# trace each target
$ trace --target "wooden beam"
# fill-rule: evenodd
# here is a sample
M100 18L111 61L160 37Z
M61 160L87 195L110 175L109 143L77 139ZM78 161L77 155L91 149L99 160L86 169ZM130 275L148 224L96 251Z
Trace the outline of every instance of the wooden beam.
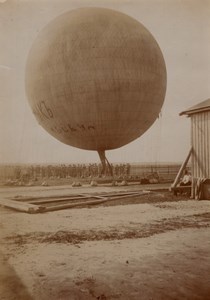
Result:
M12 200L8 199L1 199L0 202L0 206L6 207L9 208L22 212L32 213L36 213L44 211L45 209L44 207L31 204L17 201Z
M79 196L78 197L74 197L58 198L59 197L55 198L41 198L35 199L29 202L29 203L34 204L43 204L57 202L64 202L74 200L87 199L92 197L90 196L82 196L84 197Z
M45 212L61 210L64 209L77 207L87 205L85 206L90 205L95 205L100 204L107 201L107 199L102 199L104 200L92 200L83 202L75 203L70 203L62 204L46 207L45 208Z
M81 206L94 205L101 204L109 201L113 201L117 199L127 198L140 196L143 195L150 193L149 191L141 191L143 192L134 193L136 194L133 193L121 196L122 195L117 195L117 196L113 198L109 197L99 200L92 200L83 202L75 203L69 203L58 205L56 205L47 207L46 206L44 211L46 212L60 210L64 209L77 207Z
M172 185L171 184L171 189L175 188L179 182L184 169L185 169L192 153L192 146L185 160L182 164L180 169Z

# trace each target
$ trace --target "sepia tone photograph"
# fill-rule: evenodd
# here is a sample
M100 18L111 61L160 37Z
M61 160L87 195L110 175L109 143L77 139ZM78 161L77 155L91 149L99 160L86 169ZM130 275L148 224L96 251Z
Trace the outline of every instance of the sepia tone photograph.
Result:
M210 300L210 0L0 0L0 237L0 300Z

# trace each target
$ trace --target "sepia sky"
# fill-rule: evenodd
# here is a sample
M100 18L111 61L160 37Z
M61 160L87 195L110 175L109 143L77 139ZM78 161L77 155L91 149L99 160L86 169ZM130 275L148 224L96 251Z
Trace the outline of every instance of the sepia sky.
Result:
M39 31L54 18L67 11L81 7L102 7L114 9L127 14L140 22L153 34L161 49L165 59L167 70L167 93L162 111L162 115L144 135L135 141L121 148L107 152L108 159L112 162L180 162L184 160L190 147L190 119L178 116L180 112L210 97L210 0L126 0L26 0L0 0L0 163L52 163L95 162L100 161L96 152L77 149L61 143L47 133L43 128L39 126L31 111L26 98L24 83L25 64L29 50Z

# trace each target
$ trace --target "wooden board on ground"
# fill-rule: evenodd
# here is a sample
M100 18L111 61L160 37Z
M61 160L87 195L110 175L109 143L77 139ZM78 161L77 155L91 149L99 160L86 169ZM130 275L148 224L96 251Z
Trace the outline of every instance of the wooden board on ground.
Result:
M10 208L21 212L32 213L36 213L41 212L45 209L44 208L43 206L39 206L28 203L18 201L7 199L1 199L0 201L0 205L4 207Z
M139 196L144 195L149 193L149 191L144 191L134 191L128 192L130 191L115 193L91 194L69 195L69 197L65 196L66 197L36 197L38 198L33 197L31 198L21 197L10 199L0 199L0 205L19 211L29 213L40 213L59 210L64 209L77 207L82 206L82 207L86 206L95 205L101 204L108 201L112 201L117 199L130 198Z

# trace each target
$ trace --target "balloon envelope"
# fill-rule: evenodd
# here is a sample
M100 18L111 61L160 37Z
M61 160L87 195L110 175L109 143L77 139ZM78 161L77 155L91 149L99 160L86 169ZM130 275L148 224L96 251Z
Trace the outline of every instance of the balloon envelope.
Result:
M160 48L150 32L141 24L129 16L112 10L100 8L81 8L61 15L46 26L38 36L33 45L29 54L26 67L26 93L31 107L39 123L53 136L62 142L75 147L91 150L106 150L118 148L140 137L154 122L158 116L164 101L166 86L166 68Z

